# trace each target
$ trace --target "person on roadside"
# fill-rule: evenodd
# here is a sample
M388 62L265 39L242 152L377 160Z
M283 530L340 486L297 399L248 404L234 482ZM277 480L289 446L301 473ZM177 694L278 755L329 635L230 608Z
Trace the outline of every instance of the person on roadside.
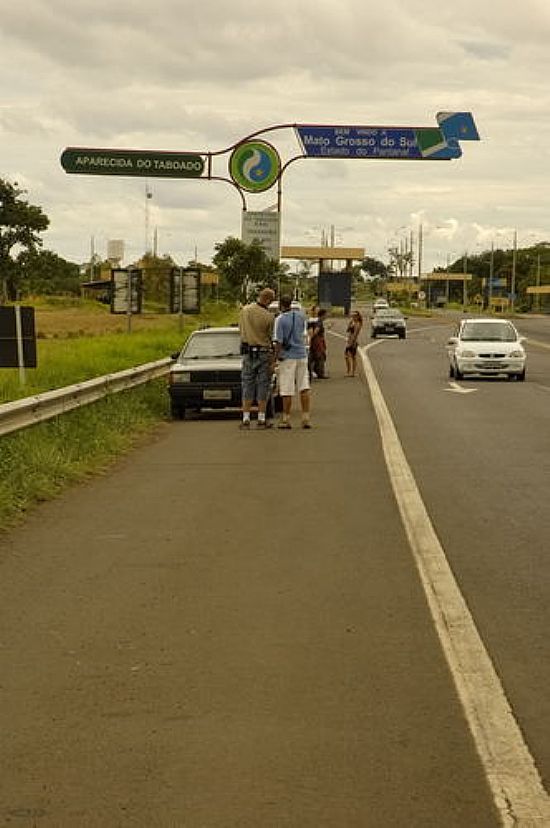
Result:
M309 351L308 354L308 363L310 380L314 376L319 379L327 379L326 372L327 346L326 344L324 322L327 311L322 308L318 310L317 317L314 322L308 322Z
M272 427L272 423L266 419L267 402L271 394L271 387L274 364L273 331L274 315L267 309L276 296L271 288L264 288L258 295L257 300L242 307L239 316L239 327L241 339L242 367L242 420L240 426L241 430L250 430L252 405L256 402L258 409L257 429L264 430Z
M345 362L346 364L346 376L353 377L356 375L356 358L358 343L358 339L363 323L362 315L358 311L354 311L351 316L346 332Z
M297 393L300 399L302 428L311 429L310 414L310 385L307 355L307 322L304 311L291 308L291 296L281 296L280 302L281 314L276 318L273 337L275 350L275 356L278 361L278 371L279 393L282 399L283 408L281 420L278 425L279 429L288 430L292 428L290 419L293 397Z
M308 326L308 330L317 320L319 308L317 305L312 305L308 313L308 321L307 319Z

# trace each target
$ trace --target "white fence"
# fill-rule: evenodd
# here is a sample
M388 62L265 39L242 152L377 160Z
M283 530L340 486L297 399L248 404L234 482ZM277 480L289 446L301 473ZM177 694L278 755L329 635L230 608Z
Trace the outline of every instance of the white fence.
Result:
M126 390L167 374L172 361L169 357L158 361L131 368L120 372L99 377L69 386L0 405L0 436L35 424L88 404L111 394Z

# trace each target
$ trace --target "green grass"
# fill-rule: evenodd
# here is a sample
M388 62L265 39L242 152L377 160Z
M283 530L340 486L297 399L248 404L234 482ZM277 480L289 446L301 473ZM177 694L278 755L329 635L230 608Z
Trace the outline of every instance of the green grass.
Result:
M54 497L68 486L108 467L116 457L129 450L142 435L152 432L169 414L169 403L165 380L160 379L131 390L112 395L104 399L46 422L0 437L0 528L5 528L23 516L34 504ZM183 337L179 332L176 319L170 320L166 330L144 331L130 335L116 334L42 342L40 367L34 371L28 370L29 384L19 387L17 371L0 370L0 402L31 395L166 357L179 348L192 329L203 323L227 324L236 318L236 312L223 306L209 309L199 318L186 317Z
M154 429L168 414L168 399L165 380L156 380L138 388L110 396L100 401L59 417L0 438L0 528L11 524L34 504L54 497L66 487L108 467L116 457L130 448L140 436Z
M17 369L0 369L0 404L12 400L63 387L89 379L161 359L180 349L190 332L201 324L226 324L236 319L236 312L224 306L208 306L200 317L185 317L183 331L179 330L178 319L167 316L166 326L159 330L143 330L138 332L105 334L100 336L86 336L38 340L38 368L26 370L26 383L21 385Z

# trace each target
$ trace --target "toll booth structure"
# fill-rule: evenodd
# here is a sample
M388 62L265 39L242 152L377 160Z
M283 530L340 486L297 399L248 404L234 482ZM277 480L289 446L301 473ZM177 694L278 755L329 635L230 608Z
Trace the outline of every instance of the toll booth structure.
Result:
M365 249L353 247L318 246L283 246L281 250L281 258L302 261L310 261L318 264L317 298L319 306L327 309L331 307L342 307L346 316L350 314L352 297L352 271L354 262L362 262L365 257ZM342 262L345 267L335 267Z

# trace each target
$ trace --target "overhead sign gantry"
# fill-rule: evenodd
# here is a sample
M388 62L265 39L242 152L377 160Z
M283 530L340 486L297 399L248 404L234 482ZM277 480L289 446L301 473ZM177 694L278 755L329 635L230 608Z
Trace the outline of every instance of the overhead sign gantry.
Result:
M251 134L225 149L213 152L182 152L69 147L64 150L60 159L63 169L70 174L187 178L227 181L242 192L257 193L265 191L281 181L282 175L291 162L304 158L375 159L390 160L451 160L461 157L460 141L480 139L472 114L468 112L442 112L437 115L438 127L342 126L295 124L276 125ZM293 129L301 152L282 162L279 150L259 136ZM214 173L214 161L229 154L228 167L230 179Z
M260 130L219 151L179 152L67 147L60 158L63 169L70 174L184 178L224 181L235 187L241 198L243 211L247 211L246 194L262 193L277 185L277 214L281 212L283 175L290 164L300 159L426 160L453 160L462 156L460 141L480 140L472 114L468 112L441 112L436 115L437 126L425 127L350 125L280 124ZM279 149L264 138L267 134L273 135L272 141L285 132L293 132L299 152L283 160ZM226 169L218 169L220 160Z

